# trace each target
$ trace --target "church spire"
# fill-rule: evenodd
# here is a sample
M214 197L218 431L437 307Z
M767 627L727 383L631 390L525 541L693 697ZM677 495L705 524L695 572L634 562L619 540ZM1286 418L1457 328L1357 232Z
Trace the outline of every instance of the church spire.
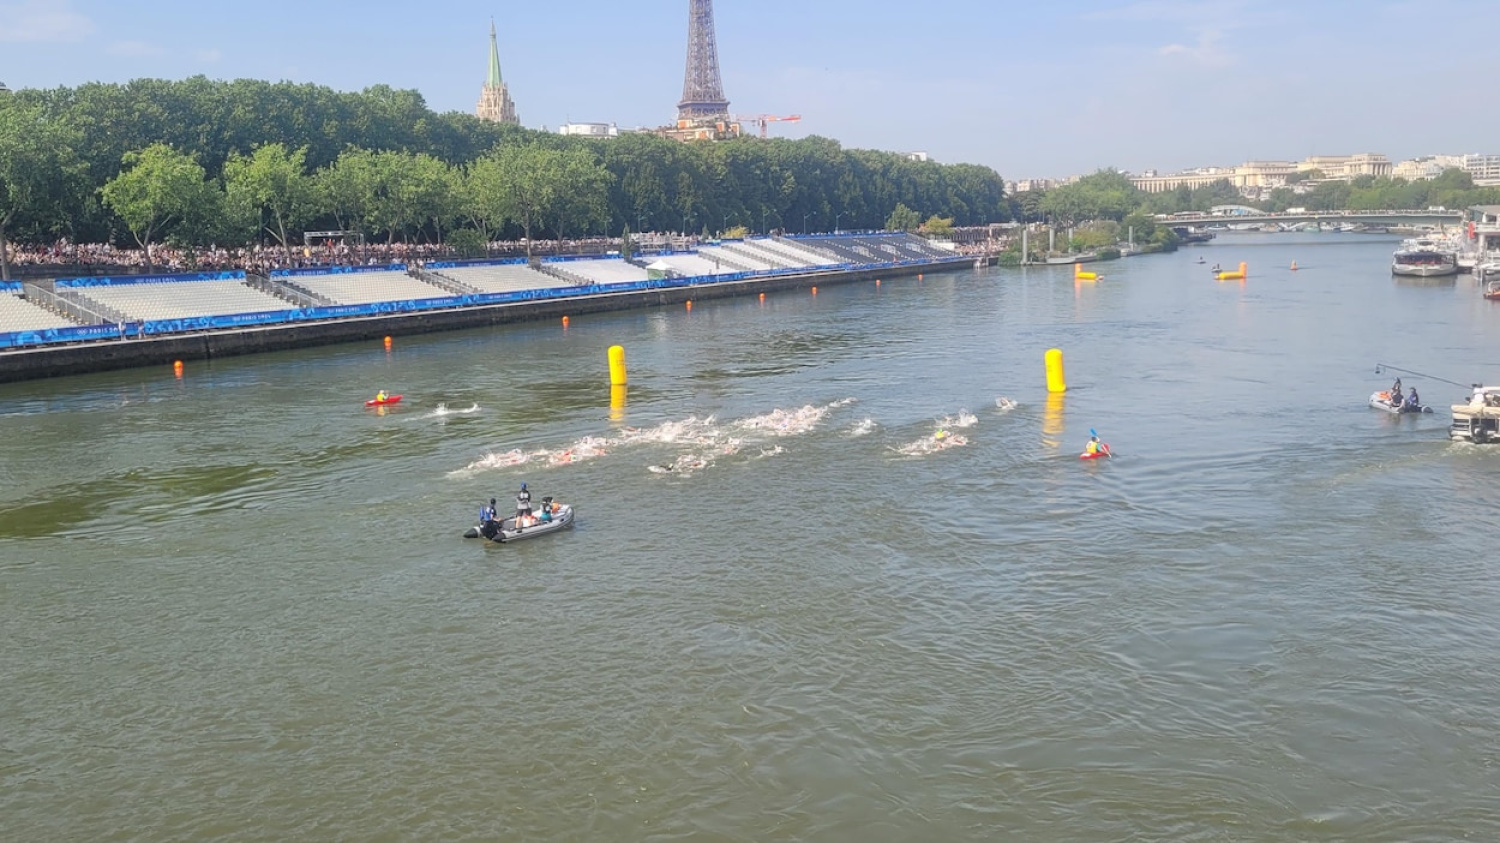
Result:
M481 119L503 123L519 124L519 119L513 102L501 74L495 25L492 18L491 24L489 65L487 79L482 88L480 99L476 107L476 115Z
M503 83L499 58L495 24L493 19L491 20L489 67L487 85L499 87Z

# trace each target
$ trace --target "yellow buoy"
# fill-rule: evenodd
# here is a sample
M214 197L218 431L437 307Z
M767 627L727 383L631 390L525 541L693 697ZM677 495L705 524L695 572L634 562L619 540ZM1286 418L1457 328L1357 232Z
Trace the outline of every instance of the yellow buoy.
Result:
M608 348L608 355L610 382L612 386L623 386L627 384L625 353L623 346L615 345Z
M1045 352L1044 359L1047 387L1049 393L1062 393L1066 391L1066 385L1064 369L1063 352L1059 349L1053 348Z
M383 342L384 347L388 350L392 347L392 336L385 336Z

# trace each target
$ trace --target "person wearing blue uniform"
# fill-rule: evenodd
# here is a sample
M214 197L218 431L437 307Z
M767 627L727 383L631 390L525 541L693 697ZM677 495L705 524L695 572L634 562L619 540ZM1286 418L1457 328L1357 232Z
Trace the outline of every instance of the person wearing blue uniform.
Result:
M491 498L488 504L482 504L479 513L479 521L481 526L485 525L492 521L496 520L497 515L495 498Z
M1405 408L1411 412L1416 412L1420 411L1420 406L1419 397L1416 388L1412 387L1406 399Z

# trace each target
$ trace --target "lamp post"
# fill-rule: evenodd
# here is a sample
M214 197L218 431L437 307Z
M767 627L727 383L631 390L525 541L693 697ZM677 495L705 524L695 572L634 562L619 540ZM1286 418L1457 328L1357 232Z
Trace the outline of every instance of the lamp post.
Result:
M804 236L807 232L807 222L809 218L816 214L813 212L809 212L804 214L804 223L803 232Z
M769 209L763 208L762 215L762 234L768 234L767 223L766 225L768 210Z
M835 221L834 234L839 234L839 222L841 218L842 212L836 213Z

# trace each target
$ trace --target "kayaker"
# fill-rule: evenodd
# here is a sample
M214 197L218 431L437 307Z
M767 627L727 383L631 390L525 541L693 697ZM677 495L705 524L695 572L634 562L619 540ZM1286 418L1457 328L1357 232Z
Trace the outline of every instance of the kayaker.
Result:
M387 394L383 390L379 390L374 400L378 403L387 401Z
M1101 452L1101 444L1097 435L1092 435L1086 446L1085 453L1090 454L1097 454Z
M521 527L525 520L530 518L532 514L531 499L530 493L527 489L527 484L523 482L516 496L516 523L517 527Z

